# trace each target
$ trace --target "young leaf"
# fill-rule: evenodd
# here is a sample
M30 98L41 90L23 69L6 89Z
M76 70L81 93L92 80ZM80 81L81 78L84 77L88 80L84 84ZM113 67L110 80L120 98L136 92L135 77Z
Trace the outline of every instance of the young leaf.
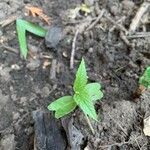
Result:
M82 60L80 64L76 74L76 78L74 84L74 91L78 93L80 91L86 86L87 82L87 72L86 71L84 59L82 57Z
M140 77L139 82L139 83L147 88L150 88L150 67L148 67L145 71L143 75Z
M101 85L98 83L89 83L91 84L87 84L85 87L85 88L88 92L89 96L89 99L93 101L100 100L103 96L103 94L101 90L99 89L101 89Z
M75 94L73 98L74 98L74 99L77 104L78 106L79 104L79 106L83 112L89 116L90 117L97 121L97 116L94 106L93 102L89 99L90 97L90 96L87 90L83 89L85 90L82 90L79 94Z
M21 53L25 59L27 56L27 52L28 52L27 48L26 39L26 31L28 31L36 35L41 37L45 37L47 30L46 30L39 26L29 22L21 19L17 19L16 24L17 31L19 43L20 47Z
M63 97L62 97L51 103L48 107L49 110L54 111L55 111L55 117L58 118L62 117L74 110L77 105L72 96L65 96Z
M25 33L25 29L21 28L23 27L19 25L17 25L17 31L18 37L20 48L21 53L24 58L28 57L27 56L27 52L28 52L27 48L26 39Z
M80 6L80 10L86 13L91 13L91 11L90 7L85 4L83 4Z

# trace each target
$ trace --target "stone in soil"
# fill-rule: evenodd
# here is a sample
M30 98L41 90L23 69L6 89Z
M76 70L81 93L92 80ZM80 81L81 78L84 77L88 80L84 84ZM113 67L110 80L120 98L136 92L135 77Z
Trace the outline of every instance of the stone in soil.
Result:
M60 41L62 40L63 36L63 31L61 27L54 27L54 26L50 28L49 29L46 35L45 40L46 46L50 48L56 48Z

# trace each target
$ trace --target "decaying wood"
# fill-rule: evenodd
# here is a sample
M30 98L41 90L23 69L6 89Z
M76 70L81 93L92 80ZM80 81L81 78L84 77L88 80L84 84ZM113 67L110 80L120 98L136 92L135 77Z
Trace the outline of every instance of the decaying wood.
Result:
M63 135L62 134L61 129L55 119L56 118L53 118L52 114L38 110L33 112L34 126L35 137L34 138L34 150L65 150L66 148L66 142Z
M60 121L62 121L62 124L66 132L67 137L69 146L68 149L71 150L81 150L81 145L83 145L84 141L83 142L84 136L81 132L80 129L79 129L75 126L73 122L74 122L74 119L72 118L64 118Z
M147 11L150 6L150 2L144 2L141 6L137 12L130 25L129 32L130 33L134 33L139 26L140 24L140 20L141 22L142 17Z

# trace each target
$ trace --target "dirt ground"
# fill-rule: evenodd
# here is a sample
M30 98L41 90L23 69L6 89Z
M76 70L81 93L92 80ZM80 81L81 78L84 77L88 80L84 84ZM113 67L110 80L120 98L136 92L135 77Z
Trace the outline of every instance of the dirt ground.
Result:
M91 132L81 111L78 109L67 117L61 120L65 132L66 130L66 138L68 145L65 149L80 150L150 150L150 138L144 135L143 130L143 121L145 117L149 116L150 104L150 91L146 90L143 94L135 99L133 95L138 86L138 81L145 68L150 64L150 38L148 37L124 38L125 33L120 26L129 31L130 25L141 5L145 1L141 0L49 0L37 0L33 1L27 0L0 0L0 21L5 20L9 17L16 15L16 16L38 24L46 28L50 27L37 17L33 18L25 15L25 6L28 4L42 8L46 14L52 18L52 27L60 27L63 31L63 40L53 48L48 48L43 39L30 34L27 35L29 49L31 53L25 61L19 56L19 46L16 33L15 21L4 27L0 25L0 117L0 150L32 150L34 141L34 122L32 116L32 112L36 110L41 110L48 111L47 107L49 103L63 95L72 94L72 87L78 65L83 56L85 60L90 82L97 82L101 83L104 96L101 101L97 101L96 108L100 121L98 122L91 121L95 131L94 136ZM92 13L86 14L80 11L75 19L69 19L69 9L74 9L84 2L88 3L92 9ZM72 47L72 42L76 31L80 26L84 29L78 34L76 42L76 47L74 63L74 68L70 70L70 58ZM86 28L91 24L87 19L91 20L99 15L103 8L106 12L97 24L87 31ZM136 32L150 31L150 24L146 22L140 24ZM56 77L53 73L52 65L56 61ZM44 67L45 62L49 62L51 65ZM147 14L150 15L150 10ZM112 20L107 17L108 15ZM10 49L11 47L15 52ZM35 56L35 59L31 56Z

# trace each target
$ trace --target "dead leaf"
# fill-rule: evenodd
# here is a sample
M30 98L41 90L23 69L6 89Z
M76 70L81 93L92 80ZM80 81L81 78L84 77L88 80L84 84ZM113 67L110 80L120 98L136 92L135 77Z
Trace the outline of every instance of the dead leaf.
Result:
M28 10L28 14L30 14L34 17L38 16L42 19L49 25L50 25L50 22L51 18L45 14L44 13L42 9L40 8L29 5L28 5L24 7Z

